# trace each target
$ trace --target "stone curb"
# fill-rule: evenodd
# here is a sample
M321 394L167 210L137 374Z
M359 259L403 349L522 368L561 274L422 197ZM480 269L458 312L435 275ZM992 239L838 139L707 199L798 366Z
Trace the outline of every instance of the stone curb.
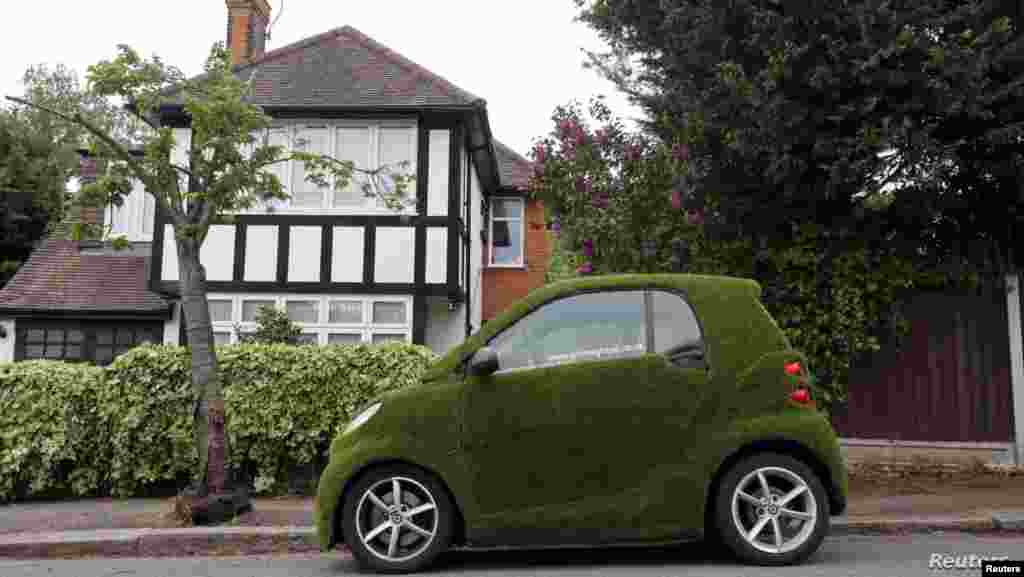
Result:
M31 533L0 535L0 558L47 558L208 556L301 553L312 553L320 551L315 528L309 527L201 527L174 529L135 529Z
M834 536L907 533L958 532L976 533L997 532L1024 532L1024 513L997 513L990 516L976 516L961 518L934 518L860 519L832 518L830 534Z

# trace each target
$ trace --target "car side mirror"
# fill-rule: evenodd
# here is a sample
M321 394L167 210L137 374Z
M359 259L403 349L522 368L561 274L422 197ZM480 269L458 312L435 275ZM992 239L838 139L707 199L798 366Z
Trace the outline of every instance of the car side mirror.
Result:
M470 359L468 367L471 375L478 376L488 375L497 371L499 367L499 361L497 352L493 348L485 346L477 350Z

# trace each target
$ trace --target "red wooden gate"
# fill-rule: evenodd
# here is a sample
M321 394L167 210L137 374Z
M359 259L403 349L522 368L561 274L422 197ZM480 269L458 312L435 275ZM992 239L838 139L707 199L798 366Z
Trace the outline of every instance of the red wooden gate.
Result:
M1001 283L987 283L983 288L972 293L924 293L913 299L905 309L912 331L903 339L901 350L889 344L850 371L848 404L835 410L833 421L840 435L849 438L881 438L897 440L979 442L1007 442L1013 439L1009 344L1005 293Z

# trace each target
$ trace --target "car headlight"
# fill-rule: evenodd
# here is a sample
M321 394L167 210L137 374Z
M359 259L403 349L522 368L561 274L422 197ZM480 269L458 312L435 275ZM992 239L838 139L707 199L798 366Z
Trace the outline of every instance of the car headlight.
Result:
M342 433L342 435L348 434L364 424L375 415L382 406L382 402L377 402L364 410L355 417L346 427Z

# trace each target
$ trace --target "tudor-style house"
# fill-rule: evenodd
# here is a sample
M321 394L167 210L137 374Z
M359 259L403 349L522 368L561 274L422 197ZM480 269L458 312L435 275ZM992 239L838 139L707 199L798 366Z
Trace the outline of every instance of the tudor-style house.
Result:
M358 174L344 191L306 183L300 161L274 167L291 199L239 213L232 223L212 226L201 250L216 343L236 341L235 326L252 331L257 308L270 304L283 308L302 328L302 341L321 344L406 340L443 352L513 301L543 283L548 254L542 205L525 197L530 162L492 138L485 102L346 25L269 52L263 52L270 7L266 0L228 0L228 41L240 78L254 77L255 99L274 120L271 142L304 141L308 148L368 169L407 161L414 176L414 205L399 213L362 194ZM117 354L141 342L184 343L177 283L178 270L172 227L140 186L117 208L84 212L76 218L107 223L113 234L127 237L129 250L114 250L109 242L75 242L52 237L44 241L0 294L0 361L44 358L109 362ZM180 106L163 110L161 123L174 127L180 163L189 144L189 119Z

